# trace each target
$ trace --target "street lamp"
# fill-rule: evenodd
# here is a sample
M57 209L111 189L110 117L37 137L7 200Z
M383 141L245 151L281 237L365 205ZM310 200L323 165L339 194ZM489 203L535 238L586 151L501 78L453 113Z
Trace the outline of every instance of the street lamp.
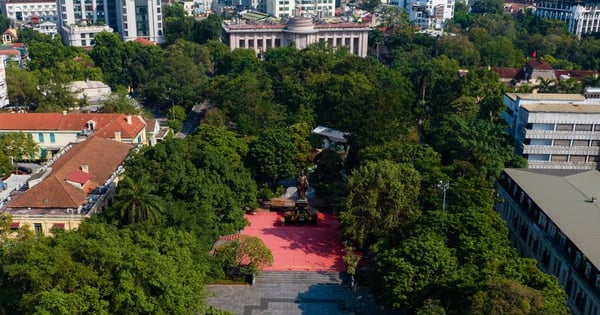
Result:
M443 191L442 209L443 213L445 211L446 199L446 192L449 187L449 181L447 180L444 181L440 180L440 181L437 185L437 187Z

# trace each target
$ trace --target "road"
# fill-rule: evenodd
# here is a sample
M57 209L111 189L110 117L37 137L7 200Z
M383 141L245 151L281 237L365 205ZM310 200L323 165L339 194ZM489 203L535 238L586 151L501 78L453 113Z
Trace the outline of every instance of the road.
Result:
M185 121L181 132L178 132L174 137L180 138L184 138L188 135L193 133L199 125L205 110L206 110L210 107L205 103L193 106Z

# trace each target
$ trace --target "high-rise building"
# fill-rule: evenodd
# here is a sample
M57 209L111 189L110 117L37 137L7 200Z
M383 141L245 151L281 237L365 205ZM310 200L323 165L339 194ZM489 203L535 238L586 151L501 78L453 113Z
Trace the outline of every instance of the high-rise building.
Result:
M118 32L123 41L130 41L140 37L158 43L163 43L163 24L160 0L136 0L132 1L118 0L58 0L59 30L65 45L89 47L94 45L93 38L97 33L104 31L114 31Z
M57 17L57 6L56 1L46 0L0 0L0 9L1 13L17 23L22 23L33 22L32 18L41 19L45 21L56 21Z

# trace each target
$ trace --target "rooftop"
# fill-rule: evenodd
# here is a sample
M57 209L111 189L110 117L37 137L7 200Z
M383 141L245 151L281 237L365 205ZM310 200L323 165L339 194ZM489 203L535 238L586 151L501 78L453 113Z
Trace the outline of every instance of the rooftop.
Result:
M593 197L600 197L600 172L594 170L584 171L573 171L557 172L553 170L507 169L505 171L545 213L554 223L596 267L600 267L600 230L598 226L600 219L600 203L591 201Z
M520 106L525 110L529 112L561 113L577 113L592 114L596 114L600 113L600 104L584 104L562 103L535 103L533 104L527 104Z
M583 101L586 99L584 95L578 94L573 94L551 93L506 93L506 95L514 101L518 99L527 100L541 101L545 100L560 101Z
M69 208L76 209L85 203L89 195L99 187L104 185L113 175L127 156L133 145L123 143L98 137L93 137L86 141L76 144L52 165L51 172L42 182L19 194L13 196L13 200L8 203L5 211L14 215L35 214L51 214L65 215L63 210ZM67 182L67 180L82 184L79 188Z
M96 113L0 113L0 131L40 131L44 130L51 131L79 131L87 128L88 122L92 121L95 123L94 134L101 137L108 138L114 137L114 131L121 131L121 138L135 138L142 131L146 124L142 118L135 115L131 116L131 125L128 121L128 115L122 114Z

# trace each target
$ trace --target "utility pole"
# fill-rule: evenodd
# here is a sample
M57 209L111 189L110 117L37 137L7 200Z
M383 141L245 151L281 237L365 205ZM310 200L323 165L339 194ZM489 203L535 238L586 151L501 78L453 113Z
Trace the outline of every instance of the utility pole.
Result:
M437 187L443 191L442 207L442 211L445 212L446 198L446 192L449 187L449 181L447 180L444 181L440 180L440 181L437 185Z

